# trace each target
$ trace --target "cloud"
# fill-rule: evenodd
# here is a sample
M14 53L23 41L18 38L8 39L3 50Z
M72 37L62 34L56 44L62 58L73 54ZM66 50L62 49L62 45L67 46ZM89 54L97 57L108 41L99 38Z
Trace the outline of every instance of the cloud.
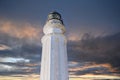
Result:
M84 62L80 61L82 62L73 62L69 63L69 69L70 75L74 75L78 76L79 75L92 74L97 74L102 75L100 74L104 75L102 74L107 75L109 75L107 74L111 75L115 74L113 75L117 74L118 70L117 72L116 69L112 67L109 63L100 64L93 62Z
M26 44L23 45L19 48L11 49L13 50L8 50L0 51L0 55L2 56L0 59L0 65L5 65L10 66L12 71L7 70L3 69L2 73L0 75L8 75L23 74L33 74L31 73L39 74L40 69L40 65L41 55L40 57L41 53L41 46ZM30 45L28 46L25 45Z
M11 50L11 48L10 47L6 45L0 44L0 50Z
M7 65L3 64L0 64L0 68L1 66L0 71L0 72L3 71L1 72L5 71L9 71L13 70L12 66Z
M40 65L41 45L41 36L43 35L41 30L42 30L39 25L35 25L28 23L18 23L10 21L1 21L0 24L0 57L0 67L1 65L0 75L9 75L26 74L33 74L31 73L39 74L40 69Z
M12 63L23 62L30 62L30 60L29 59L19 58L7 57L0 57L0 62L8 62Z
M1 66L0 71L0 75L2 75L7 76L8 74L8 76L20 74L22 75L25 74L25 75L32 74L39 74L39 73L40 69L39 71L40 68L41 67L37 65L36 67L36 65L31 66L25 65L27 64L31 64L32 65L32 63L27 63L23 62L25 63L22 62L20 63L0 63L0 68ZM35 64L35 63L34 62L34 64ZM38 64L38 63L37 62L37 64Z
M41 30L40 25L35 25L25 22L27 23L16 23L12 21L1 21L0 26L0 31L1 33L5 33L9 35L10 36L15 37L21 39L25 38L28 39L34 39L32 40L39 39L39 41L42 34L42 28Z
M94 37L89 34L85 33L87 34L83 35L82 39L78 41L70 41L68 44L68 55L69 61L80 62L92 62L96 64L108 64L112 67L110 68L109 66L109 70L114 70L113 73L118 73L119 75L120 71L120 66L119 68L120 64L119 65L120 57L120 42L119 44L120 38L120 33L118 33L110 35L102 36ZM79 70L77 74L81 74L80 73L82 74ZM87 70L92 70L90 69L92 68L88 69L87 69L86 73L89 71ZM93 68L92 71L94 71ZM82 71L85 72L85 71L86 70ZM102 69L101 67L100 70ZM84 65L83 67L85 67ZM96 69L95 71L97 71ZM92 73L91 71L90 73ZM94 68L95 70L95 67ZM108 70L108 67L107 68Z
M89 74L85 74L87 75L76 76L72 76L71 75L70 80L97 80L95 79L100 80L107 80L105 79L112 80L119 80L120 78L119 76L111 75L99 75Z
M4 76L0 76L0 80L40 80L40 75L34 74L25 75L23 74L24 75L18 74L17 75L13 75L9 76L11 75L7 76L8 75Z
M26 23L19 23L11 21L1 21L0 24L0 51L1 49L0 54L2 56L14 56L18 57L22 56L22 57L24 56L25 57L29 55L33 54L33 55L37 53L37 54L41 53L37 51L40 50L41 52L41 36L43 35L42 32L42 28L41 30L40 25L36 25L28 23L24 22Z
M6 68L4 68L0 75L9 75L24 74L28 75L29 74L39 74L40 70L40 66L41 56L42 49L40 40L42 35L43 35L42 30L38 25L34 25L29 23L16 23L9 21L7 22L1 22L0 25L0 55L1 57L0 62L0 66L4 67L5 66L9 67L9 70ZM119 65L120 58L119 51L120 53L119 47L120 49L120 43L119 45L120 37L120 33L109 35L107 35L95 36L88 33L84 33L80 35L75 33L73 34L68 33L67 35L68 37L68 43L67 48L68 46L68 51L69 69L70 75L81 75L90 73L97 74L115 74L115 75L120 73L120 68L119 70L120 63ZM15 69L15 70L12 69L16 68ZM10 70L12 70L12 71L8 71Z

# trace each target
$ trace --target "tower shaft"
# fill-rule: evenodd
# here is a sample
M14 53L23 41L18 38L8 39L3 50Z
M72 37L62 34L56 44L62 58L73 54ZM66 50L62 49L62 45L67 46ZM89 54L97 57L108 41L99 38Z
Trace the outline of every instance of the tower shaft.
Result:
M54 19L50 19L50 21L49 19L44 27L44 30L43 30L45 34L42 39L41 42L42 40L42 55L41 70L41 76L40 80L68 80L68 67L67 63L68 65L67 58L67 45L66 47L67 42L66 37L64 35L65 30L64 26L61 21L62 20Z

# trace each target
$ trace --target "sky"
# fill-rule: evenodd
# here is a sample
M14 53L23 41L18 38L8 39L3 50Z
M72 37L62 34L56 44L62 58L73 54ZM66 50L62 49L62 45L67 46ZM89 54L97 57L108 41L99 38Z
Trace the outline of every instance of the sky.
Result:
M101 80L106 79L120 79L120 43L119 44L120 38L120 1L118 0L48 0L0 0L0 80L40 80L41 54L42 50L41 39L43 35L44 35L42 30L47 20L47 17L50 12L55 11L59 12L62 16L63 21L66 29L66 33L65 34L67 38L68 41L67 46L68 62L69 72L69 79L72 80L93 80L97 79Z

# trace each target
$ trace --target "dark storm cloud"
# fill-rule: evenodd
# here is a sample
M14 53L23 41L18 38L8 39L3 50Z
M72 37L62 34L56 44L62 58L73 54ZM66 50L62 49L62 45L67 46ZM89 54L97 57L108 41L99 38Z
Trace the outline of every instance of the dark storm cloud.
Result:
M40 68L41 52L41 45L40 41L42 33L40 32L42 32L39 26L37 25L33 25L29 23L16 23L12 21L2 21L1 19L0 26L0 67L1 67L0 71L0 75L8 75L25 74L30 74L34 73L35 74L39 74Z
M85 61L90 62L94 62L100 64L104 63L108 63L112 65L112 67L117 69L120 70L120 62L119 64L120 58L120 42L119 44L120 38L120 33L115 34L111 35L105 36L92 37L90 34L86 33L82 38L83 39L77 42L69 42L68 45L68 52L69 60L71 61L82 62L80 61L87 62Z
M9 62L9 63L8 62L0 62L0 67L2 68L0 69L0 75L5 75L6 76L6 75L9 75L10 76L10 75L22 74L23 76L24 74L39 74L40 71L40 62L38 61L33 63L33 62L30 62L30 63L25 63L25 62L17 62L17 63L11 63ZM10 66L11 68L9 68ZM2 67L1 66L2 66ZM4 68L3 68L4 67ZM8 68L7 67L8 67ZM1 70L2 69L2 70Z
M119 42L120 38L120 33L115 34L111 35L103 36L94 37L91 35L87 33L86 34L85 33L80 41L68 41L68 55L69 61L71 61L79 63L83 62L83 64L79 65L77 65L73 66L74 69L78 69L75 67L85 67L87 63L84 63L85 62L94 62L97 64L102 64L107 63L112 65L112 67L118 69L118 72L115 72L115 73L119 73L119 68L120 64L119 65L120 55L119 56L120 49L119 51L120 46ZM30 74L34 73L39 74L41 55L41 45L34 44L32 43L28 43L26 38L21 39L14 37L7 35L9 34L1 33L0 36L1 38L0 43L8 46L12 48L11 50L1 50L0 52L0 56L5 57L14 57L18 58L20 57L25 58L30 60L30 62L29 63L21 62L13 63L5 62L1 62L0 64L2 64L10 66L14 66L19 68L14 71L2 71L0 75L6 75L23 74ZM89 73L98 74L104 73L109 74L110 74L114 73L114 72L108 70L107 68L103 67L93 67L91 68L87 68L83 70L74 71L70 71L70 73L74 72L75 75L80 75ZM18 45L15 47L13 47L13 44ZM100 71L101 69L105 71L101 72ZM24 69L25 68L23 67L29 67L26 69ZM71 68L71 67L69 68L70 70ZM93 65L95 64L90 64Z
M113 67L114 68L118 68L119 70L120 63L119 65L120 54L119 56L120 49L119 51L120 46L119 42L120 38L120 33L115 34L106 36L93 37L89 34L87 33L83 35L82 40L81 40L77 42L68 42L68 55L69 61L84 62L86 61L98 63L98 64L107 63L111 64ZM32 67L36 67L37 68L33 70L33 72L34 74L34 71L38 71L39 68L37 67L40 65L35 65L33 63L37 64L39 63L41 59L40 60L41 50L41 46L30 44L27 43L26 40L23 39L22 43L18 45L22 45L21 46L11 50L0 51L2 57L2 54L5 58L6 56L17 57L23 57L29 59L30 59L30 64L28 65L33 65ZM96 71L98 71L103 68L101 68L97 69L99 68L94 69L95 67L94 68L90 68L82 71L82 73L80 73L79 71L75 73L78 74L84 74L88 72L88 73L92 73L97 74ZM17 66L21 66L28 67L26 66L30 67L31 66L29 66L25 63L20 63L16 64L13 65ZM6 38L12 39L13 42L18 42L16 41L20 42L19 41L20 40L15 38L9 37ZM6 45L10 45L9 41ZM4 39L3 42L4 44L4 40L6 41L5 37ZM18 73L19 75L19 70ZM15 73L14 71L13 73Z
M9 34L0 34L0 35L4 36L0 39L1 40L0 43L5 45L9 45L9 47L13 48L10 50L0 50L0 57L6 58L7 57L12 57L17 59L18 58L22 58L30 60L30 62L25 62L23 61L14 63L12 62L0 62L0 65L4 64L5 65L10 66L14 69L15 68L13 67L18 68L16 69L12 71L8 70L2 71L2 73L0 73L0 75L7 75L22 74L28 74L32 73L30 74L34 73L39 74L41 55L41 45L37 45L32 43L33 44L25 42L28 41L24 39L20 40L20 39L9 36L7 35ZM13 45L15 46L17 47L13 47ZM24 69L25 68L27 69Z
M14 62L9 62L5 61L7 62L3 61L5 62L0 62L0 67L1 67L0 71L0 75L9 75L22 74L39 74L40 68L40 60L36 60L36 59L35 57L33 61L32 59L34 58L30 59L29 58L30 62L21 61L17 62L12 63ZM12 58L16 58L16 59L18 58L14 57Z
M82 71L80 70L81 71L77 71L76 70L75 75L79 75L92 74L98 74L96 75L101 74L111 74L111 72L108 72L110 71L106 68L102 67L92 67L94 68L89 68Z
M1 49L8 48L4 50L0 50L0 54L1 56L5 56L6 58L6 56L10 57L8 56L15 57L28 57L29 54L29 58L31 56L35 56L41 54L40 52L41 50L41 45L40 41L42 33L40 26L39 28L38 25L34 25L29 23L24 22L26 23L16 23L12 21L1 21L0 24L0 44Z
M79 63L84 62L94 62L97 64L102 64L106 63L111 64L113 68L117 68L118 70L118 72L115 72L115 73L119 73L119 68L120 64L119 65L120 55L119 56L120 49L119 51L120 45L119 43L120 39L120 33L114 34L113 35L101 36L95 37L87 33L86 34L85 33L80 41L68 41L68 55L69 61L77 62ZM29 63L24 62L10 63L6 62L2 62L0 63L1 65L3 64L8 66L12 66L19 67L14 71L8 71L10 70L1 71L1 75L6 75L23 74L30 74L34 73L39 74L41 55L41 44L36 44L37 42L30 42L28 41L29 37L27 38L21 38L14 36L12 36L7 33L1 32L0 35L0 43L7 46L11 48L10 50L1 50L0 52L0 56L5 57L14 57L18 58L21 57L27 59L31 60L30 61ZM74 71L74 74L78 75L83 74L91 73L98 74L104 73L109 74L114 73L114 72L110 71L103 67L93 67L91 68L87 68L81 71L82 70ZM85 67L85 64L87 63L82 64L84 65L76 65L72 68L78 69L75 67ZM103 72L98 72L102 69L106 69ZM24 67L29 67L25 69L24 68ZM71 69L71 68L72 67L68 68ZM71 36L72 37L75 35ZM90 64L93 65L95 64ZM70 73L72 72L71 70ZM22 68L19 68L20 67Z
M4 50L0 51L0 55L3 56L9 56L24 57L37 55L42 53L40 52L41 50L41 46L39 43L38 45L31 43L29 43L27 39L19 39L15 37L12 37L7 34L1 33L0 36L1 40L0 38L0 43L6 45L7 45L13 49L9 50Z

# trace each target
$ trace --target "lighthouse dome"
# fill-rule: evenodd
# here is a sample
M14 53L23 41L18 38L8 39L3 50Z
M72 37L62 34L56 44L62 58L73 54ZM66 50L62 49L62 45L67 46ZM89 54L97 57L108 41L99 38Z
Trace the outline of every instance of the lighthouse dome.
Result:
M61 16L58 12L54 11L50 13L49 12L48 19L48 20L55 19L61 20Z

